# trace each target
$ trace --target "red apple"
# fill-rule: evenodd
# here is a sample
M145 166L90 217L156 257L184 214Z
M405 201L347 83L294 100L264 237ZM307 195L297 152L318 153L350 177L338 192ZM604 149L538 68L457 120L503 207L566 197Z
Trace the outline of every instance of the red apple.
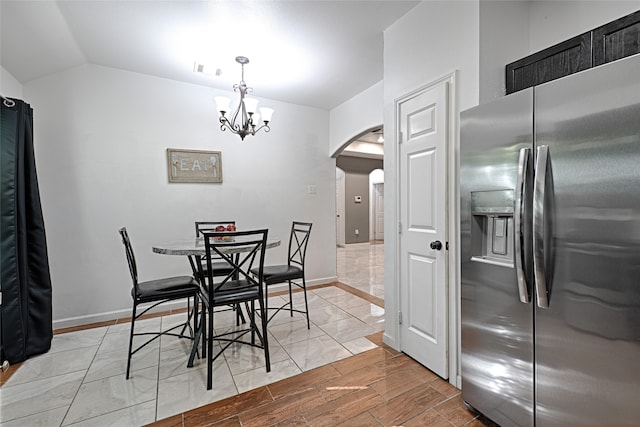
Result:
M227 224L226 231L236 231L236 226L233 224L229 224L228 226Z
M225 226L221 225L217 225L219 226L216 226L215 231L217 232L221 232L226 230Z

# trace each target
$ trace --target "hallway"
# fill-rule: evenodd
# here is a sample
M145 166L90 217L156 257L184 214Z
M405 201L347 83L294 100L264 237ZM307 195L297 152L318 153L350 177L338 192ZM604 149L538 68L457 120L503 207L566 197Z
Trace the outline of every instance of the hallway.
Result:
M337 271L338 281L347 285L384 300L384 241L373 241L369 243L363 243L349 244L343 247L337 247Z

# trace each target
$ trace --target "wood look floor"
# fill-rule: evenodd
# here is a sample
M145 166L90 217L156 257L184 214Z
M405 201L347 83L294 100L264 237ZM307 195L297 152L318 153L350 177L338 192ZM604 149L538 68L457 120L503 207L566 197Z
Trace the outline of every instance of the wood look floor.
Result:
M408 427L429 426L443 427L462 426L476 427L495 426L492 422L469 411L464 405L459 390L404 354L396 351L382 343L382 333L367 337L380 347L253 390L158 421L150 425L163 427L194 426L238 427L295 426L343 426L347 427L402 426Z

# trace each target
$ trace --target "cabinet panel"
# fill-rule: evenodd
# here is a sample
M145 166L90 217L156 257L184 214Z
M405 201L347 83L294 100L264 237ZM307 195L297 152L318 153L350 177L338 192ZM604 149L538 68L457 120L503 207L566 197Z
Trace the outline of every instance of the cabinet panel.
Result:
M591 33L589 32L570 39L510 64L506 65L506 88L507 94L540 84L587 69L592 66L591 49Z
M638 11L593 30L593 66L600 65L620 59L640 52L640 11Z

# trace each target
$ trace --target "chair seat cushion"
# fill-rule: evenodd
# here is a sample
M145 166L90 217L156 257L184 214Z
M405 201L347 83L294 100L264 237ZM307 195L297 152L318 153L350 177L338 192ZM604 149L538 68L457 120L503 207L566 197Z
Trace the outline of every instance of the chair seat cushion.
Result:
M181 298L196 295L199 291L199 284L192 276L177 276L138 283L138 299L142 301L149 300L156 300L164 298ZM135 297L135 289L132 289L132 296Z
M271 284L281 283L290 280L298 279L302 278L304 274L302 270L298 266L284 265L274 265L270 266L265 266L263 270L263 279L268 285ZM257 275L259 270L255 269L251 272Z
M243 302L258 299L260 290L259 287L246 280L232 280L227 282L214 292L213 306L225 305ZM202 290L203 298L206 302L209 300L208 291L204 286Z

